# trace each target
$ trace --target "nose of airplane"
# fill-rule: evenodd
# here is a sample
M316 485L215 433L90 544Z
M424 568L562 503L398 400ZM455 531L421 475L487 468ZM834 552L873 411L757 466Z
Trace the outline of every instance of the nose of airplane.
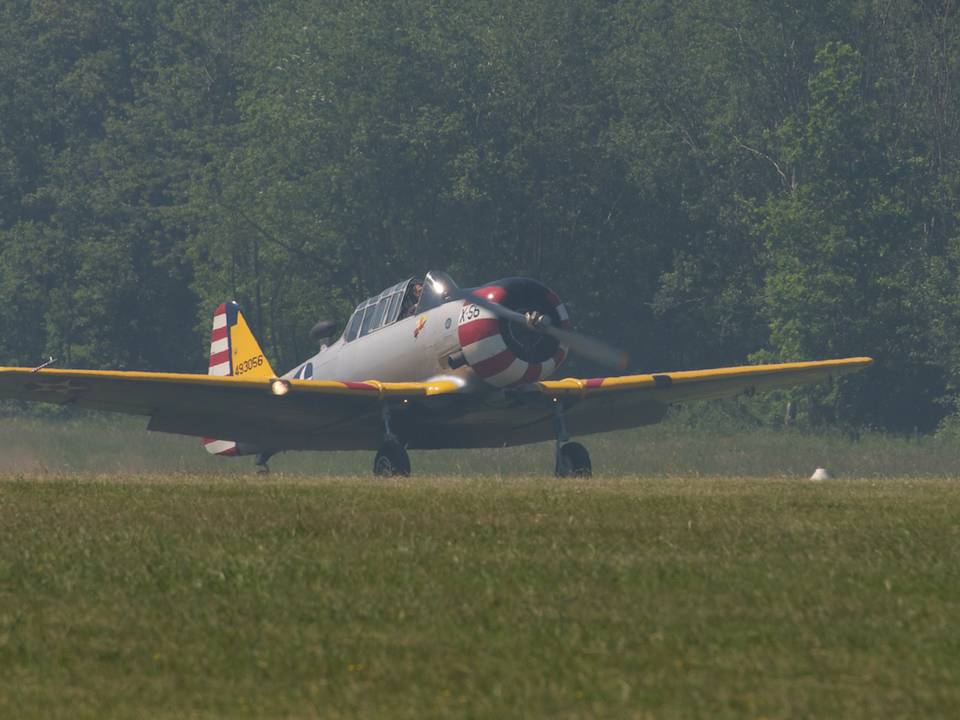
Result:
M497 387L506 387L534 382L549 377L566 358L567 348L550 336L533 330L526 324L496 317L492 312L477 305L471 305L468 297L464 302L464 311L458 333L463 355L474 372L484 381ZM554 327L568 328L571 324L566 310L558 295L539 282L528 278L506 278L475 289L470 293L490 302L497 303L518 313L546 316Z

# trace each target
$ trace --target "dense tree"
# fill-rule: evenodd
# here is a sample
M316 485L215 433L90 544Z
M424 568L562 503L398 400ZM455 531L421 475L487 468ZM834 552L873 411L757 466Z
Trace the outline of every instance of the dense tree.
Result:
M806 419L929 431L953 406L960 370L960 258L957 76L960 33L954 2L823 2L521 0L517 2L253 0L98 0L86 4L11 0L0 6L0 344L4 362L30 364L51 353L72 365L200 370L211 308L228 297L242 302L276 365L288 366L311 350L305 333L321 315L343 320L356 301L405 276L443 267L467 285L510 273L539 276L562 293L582 328L629 347L637 370L717 365L755 358L797 359L850 354L876 354L879 366L843 384L799 392Z

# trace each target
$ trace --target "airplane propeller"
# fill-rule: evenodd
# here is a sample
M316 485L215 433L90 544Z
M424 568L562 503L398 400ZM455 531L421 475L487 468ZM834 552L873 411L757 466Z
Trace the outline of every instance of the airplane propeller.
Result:
M551 336L561 344L567 346L571 351L602 365L620 370L626 369L628 360L627 353L598 339L573 331L567 330L554 326L547 315L532 312L524 314L510 309L500 304L479 296L458 291L450 294L459 299L475 304L487 310L496 316L522 325L531 331Z

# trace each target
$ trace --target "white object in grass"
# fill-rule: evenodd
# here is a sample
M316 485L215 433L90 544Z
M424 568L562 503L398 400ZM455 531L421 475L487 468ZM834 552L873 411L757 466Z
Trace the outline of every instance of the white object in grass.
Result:
M812 481L822 481L831 479L832 476L826 468L818 467L809 479Z

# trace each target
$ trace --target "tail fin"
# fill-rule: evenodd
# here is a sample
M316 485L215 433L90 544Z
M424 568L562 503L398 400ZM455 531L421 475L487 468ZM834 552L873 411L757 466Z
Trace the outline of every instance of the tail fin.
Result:
M242 376L252 379L267 379L275 377L272 368L253 335L237 303L233 301L219 305L213 314L208 374L219 376ZM203 438L205 449L212 454L230 456L242 454L234 441Z
M275 377L272 369L250 329L237 302L228 302L221 305L214 311L208 374L222 376L238 376L243 375L251 379Z

